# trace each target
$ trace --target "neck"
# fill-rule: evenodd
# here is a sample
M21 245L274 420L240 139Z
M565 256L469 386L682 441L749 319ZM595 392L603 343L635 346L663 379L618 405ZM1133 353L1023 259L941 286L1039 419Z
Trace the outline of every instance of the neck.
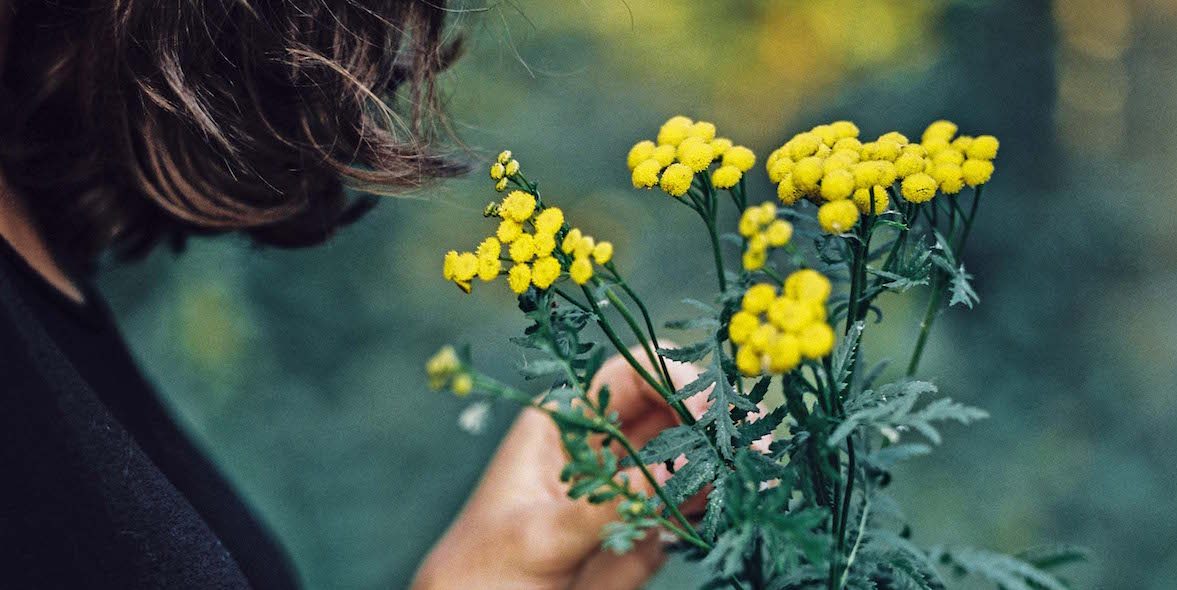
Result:
M16 195L0 179L0 236L9 243L18 254L52 286L72 300L79 303L84 302L84 295L54 258L52 252L23 201Z

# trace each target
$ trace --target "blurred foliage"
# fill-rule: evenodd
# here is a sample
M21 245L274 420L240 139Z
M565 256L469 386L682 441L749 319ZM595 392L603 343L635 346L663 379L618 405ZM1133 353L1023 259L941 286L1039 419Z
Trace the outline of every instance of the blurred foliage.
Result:
M1003 140L1000 164L967 259L982 301L976 311L947 311L923 367L951 397L988 409L996 418L956 433L936 456L907 467L895 491L917 516L915 534L923 542L958 541L1011 550L1051 540L1091 547L1094 561L1077 569L1077 587L1162 589L1177 578L1177 520L1170 509L1177 484L1177 404L1177 322L1170 296L1177 287L1177 218L1169 208L1177 197L1169 169L1177 153L1177 115L1169 108L1177 83L1177 7L1165 0L956 1L792 0L516 2L453 14L470 50L447 80L453 117L474 162L508 144L585 228L618 244L618 261L661 318L673 312L682 296L706 291L705 253L685 235L690 212L666 208L663 195L629 190L623 155L634 139L648 135L671 113L706 116L761 154L802 128L836 117L854 118L869 135L887 122L913 134L930 118L950 117L967 129L989 129ZM461 432L455 423L462 402L426 391L420 363L439 344L459 336L478 344L519 324L492 311L508 293L468 298L437 276L438 260L455 232L455 210L480 210L491 196L480 178L454 181L386 204L323 248L293 252L256 249L233 237L194 243L181 258L163 252L134 267L109 264L101 280L134 350L178 415L274 527L310 588L401 588L471 489L512 410L497 406L484 441ZM511 376L508 347L474 347L482 367L503 363L502 378ZM676 563L653 586L690 587L690 567ZM879 347L912 341L913 332L874 331ZM883 303L885 314L918 314L897 301Z

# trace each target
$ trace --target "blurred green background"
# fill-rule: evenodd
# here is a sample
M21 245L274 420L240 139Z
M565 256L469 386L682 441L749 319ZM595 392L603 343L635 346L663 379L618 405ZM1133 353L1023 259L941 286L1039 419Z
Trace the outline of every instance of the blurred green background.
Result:
M721 133L764 154L798 130L836 118L852 118L872 137L891 128L916 136L930 119L949 117L969 133L993 132L1003 140L998 169L967 258L982 300L978 310L948 310L934 335L923 371L953 397L989 409L993 418L967 429L953 428L941 450L900 470L894 490L908 509L921 542L966 542L1012 551L1051 540L1086 545L1095 559L1072 570L1080 588L1168 589L1177 577L1177 403L1177 311L1177 197L1172 174L1177 150L1177 4L1170 0L946 1L839 0L775 1L518 0L452 15L470 50L446 82L458 132L482 160L508 145L579 225L616 243L619 263L663 319L679 311L681 297L709 295L711 263L696 219L661 193L630 190L623 154L635 139L653 136L660 121L677 112L716 121ZM134 267L109 265L101 280L138 357L185 424L273 525L309 588L375 589L405 586L422 556L459 508L515 410L497 405L484 435L466 434L456 424L465 402L427 391L420 368L426 355L448 340L473 342L479 364L508 379L519 356L504 338L523 327L502 284L465 296L440 278L440 256L448 247L471 248L490 227L479 211L494 196L479 166L476 174L402 199L392 199L325 247L297 252L258 250L233 237L197 242L180 258L164 252ZM884 301L888 321L869 336L869 352L908 354L924 293ZM653 584L659 588L690 587L689 567L675 563ZM764 199L773 195L758 164L754 177Z

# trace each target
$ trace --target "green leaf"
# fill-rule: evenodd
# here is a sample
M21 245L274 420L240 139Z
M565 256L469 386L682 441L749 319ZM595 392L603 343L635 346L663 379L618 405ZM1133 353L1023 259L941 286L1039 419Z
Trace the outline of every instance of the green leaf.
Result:
M701 316L694 318L667 321L665 325L667 328L675 330L690 330L706 328L718 328L720 324L713 316Z
M681 425L664 430L651 440L639 451L638 456L642 463L647 465L671 461L696 449L701 448L710 449L706 436L691 426Z
M874 391L866 391L847 402L848 414L829 437L828 442L832 447L839 444L857 428L873 428L892 442L897 442L902 432L915 429L936 445L941 442L941 436L932 423L952 420L965 424L988 417L985 411L955 402L948 398L937 399L918 411L913 408L922 394L935 391L935 386L927 382L915 381L903 381L882 386Z
M668 359L679 362L688 363L699 361L703 359L713 350L715 343L711 338L685 347L675 348L657 348L658 354Z
M1073 563L1089 561L1090 553L1087 549L1073 545L1061 544L1053 544L1029 548L1018 553L1014 556L1041 569L1048 570Z
M854 358L856 350L865 326L862 320L854 323L838 345L831 359L832 378L838 391L842 391L849 379L851 371L854 365Z
M997 584L1005 590L1069 590L1068 586L1058 578L1026 561L1012 556L988 550L969 547L936 547L929 551L932 558L941 563L957 568L966 574L981 577Z
M689 498L713 480L718 472L721 464L714 453L708 447L705 451L688 454L686 463L673 474L664 485L664 490L674 504L678 504Z
M520 366L520 370L527 379L534 379L557 374L563 374L565 370L565 364L559 361L547 359L528 360Z
M788 415L787 407L782 405L752 422L746 422L736 426L739 433L739 447L746 447L775 431Z
M749 401L755 404L762 402L768 390L772 380L772 376L770 375L762 378L750 389L746 395Z
M920 443L902 443L884 447L869 455L867 462L882 469L889 469L898 463L904 461L917 457L930 454L932 448L928 445Z

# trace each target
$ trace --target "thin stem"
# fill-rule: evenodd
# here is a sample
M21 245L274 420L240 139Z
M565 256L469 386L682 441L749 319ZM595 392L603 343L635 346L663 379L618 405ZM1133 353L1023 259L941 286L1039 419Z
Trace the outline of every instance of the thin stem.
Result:
M838 588L844 588L847 582L849 572L856 558L857 553L861 545L867 520L870 510L870 506L869 499L864 499L863 507L861 515L855 542L848 557L846 564L839 581Z
M680 523L683 528L680 532L680 536L705 550L711 549L711 545L698 536L678 507L669 497L663 487L659 485L655 477L638 455L637 451L626 437L615 427L610 427L610 433L634 460L643 475L651 485L656 493L672 516Z
M716 225L713 217L704 216L703 218L709 234L714 262L716 268L718 284L721 293L725 293L727 289L726 275Z
M938 272L932 286L932 291L925 314L920 324L921 328L918 338L906 371L906 377L912 377L916 373L933 323L942 301L943 283Z
M660 369L665 388L669 391L675 391L674 387L669 378L669 374L662 358L652 346L626 305L616 295L611 289L605 288L605 295L618 311L639 341L652 366ZM682 406L681 412L689 416L689 412L681 402L676 403ZM694 420L692 416L688 424L693 424Z
M667 391L665 387L650 374L632 355L613 329L588 288L581 286L597 320L598 324L622 357L628 362L638 375L652 387L676 412L685 423L694 424L694 419L681 402L672 402L673 392Z
M648 310L644 303L610 263L607 267L613 274L619 284L627 295L637 306L647 328L649 336L655 347L657 347L659 343L655 328ZM657 357L666 385L673 391L678 391L672 380L664 358L659 354Z

